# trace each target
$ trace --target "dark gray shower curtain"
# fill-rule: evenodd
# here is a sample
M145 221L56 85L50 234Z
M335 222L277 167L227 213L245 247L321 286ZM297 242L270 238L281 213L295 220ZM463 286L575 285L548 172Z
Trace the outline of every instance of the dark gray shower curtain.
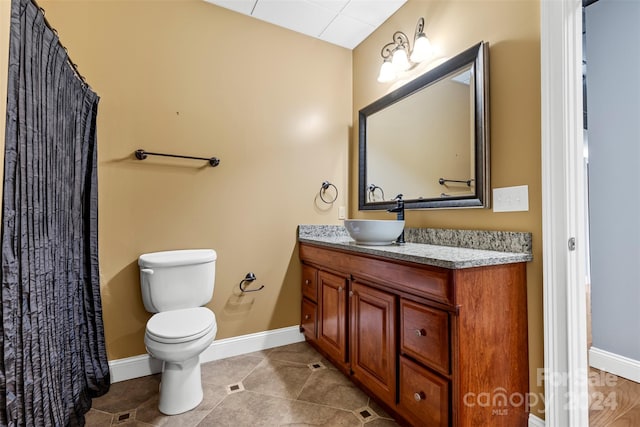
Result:
M98 269L96 118L98 97L81 79L38 6L29 0L12 0L9 57L9 67L1 240L2 244L1 265L2 282L0 312L0 424L14 426L47 426L84 425L84 414L91 408L91 398L105 393L109 386L109 372L105 349Z

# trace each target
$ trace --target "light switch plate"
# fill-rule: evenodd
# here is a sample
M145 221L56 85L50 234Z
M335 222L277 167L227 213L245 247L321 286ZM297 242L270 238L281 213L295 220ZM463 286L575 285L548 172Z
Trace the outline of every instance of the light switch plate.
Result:
M500 188L493 188L493 212L500 212L529 211L528 194L528 185L519 186Z

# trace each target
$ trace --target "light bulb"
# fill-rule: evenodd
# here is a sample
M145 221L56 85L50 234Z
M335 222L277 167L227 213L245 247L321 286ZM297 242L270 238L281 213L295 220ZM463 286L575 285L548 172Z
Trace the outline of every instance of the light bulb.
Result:
M417 63L423 62L431 57L433 53L433 50L430 41L424 33L420 33L416 39L414 43L414 47L410 58L412 62Z
M404 71L409 69L411 65L409 62L407 54L404 48L398 47L394 52L392 58L392 63L397 71Z
M382 64L378 78L378 82L384 83L392 81L396 78L396 72L395 68L392 63L388 60L384 60L383 64Z

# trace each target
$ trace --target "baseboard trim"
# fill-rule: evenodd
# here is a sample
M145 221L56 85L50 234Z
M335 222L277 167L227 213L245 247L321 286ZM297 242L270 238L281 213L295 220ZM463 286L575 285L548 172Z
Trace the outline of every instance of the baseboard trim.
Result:
M640 382L640 361L629 358L600 349L593 347L589 351L589 363L591 367L631 380L635 382Z
M162 362L152 358L147 355L140 355L131 357L109 361L110 379L112 384L118 382L154 374L162 371Z
M529 418L528 427L545 427L545 420L542 419L532 414L529 414Z
M293 326L273 330L218 340L214 341L201 355L200 359L202 363L253 352L303 341L305 336L299 331L299 326ZM109 361L111 383L114 383L162 372L162 362L152 358L147 354Z

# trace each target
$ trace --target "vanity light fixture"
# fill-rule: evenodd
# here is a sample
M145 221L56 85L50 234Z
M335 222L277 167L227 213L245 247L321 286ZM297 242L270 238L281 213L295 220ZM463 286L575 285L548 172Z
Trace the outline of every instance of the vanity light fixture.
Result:
M393 42L387 44L382 48L381 53L383 61L378 78L379 82L383 83L395 80L399 72L405 71L411 68L416 64L422 62L431 57L432 53L432 47L430 42L424 32L424 18L420 17L417 23L413 43L413 49L411 49L409 38L402 31L396 31L393 35Z

